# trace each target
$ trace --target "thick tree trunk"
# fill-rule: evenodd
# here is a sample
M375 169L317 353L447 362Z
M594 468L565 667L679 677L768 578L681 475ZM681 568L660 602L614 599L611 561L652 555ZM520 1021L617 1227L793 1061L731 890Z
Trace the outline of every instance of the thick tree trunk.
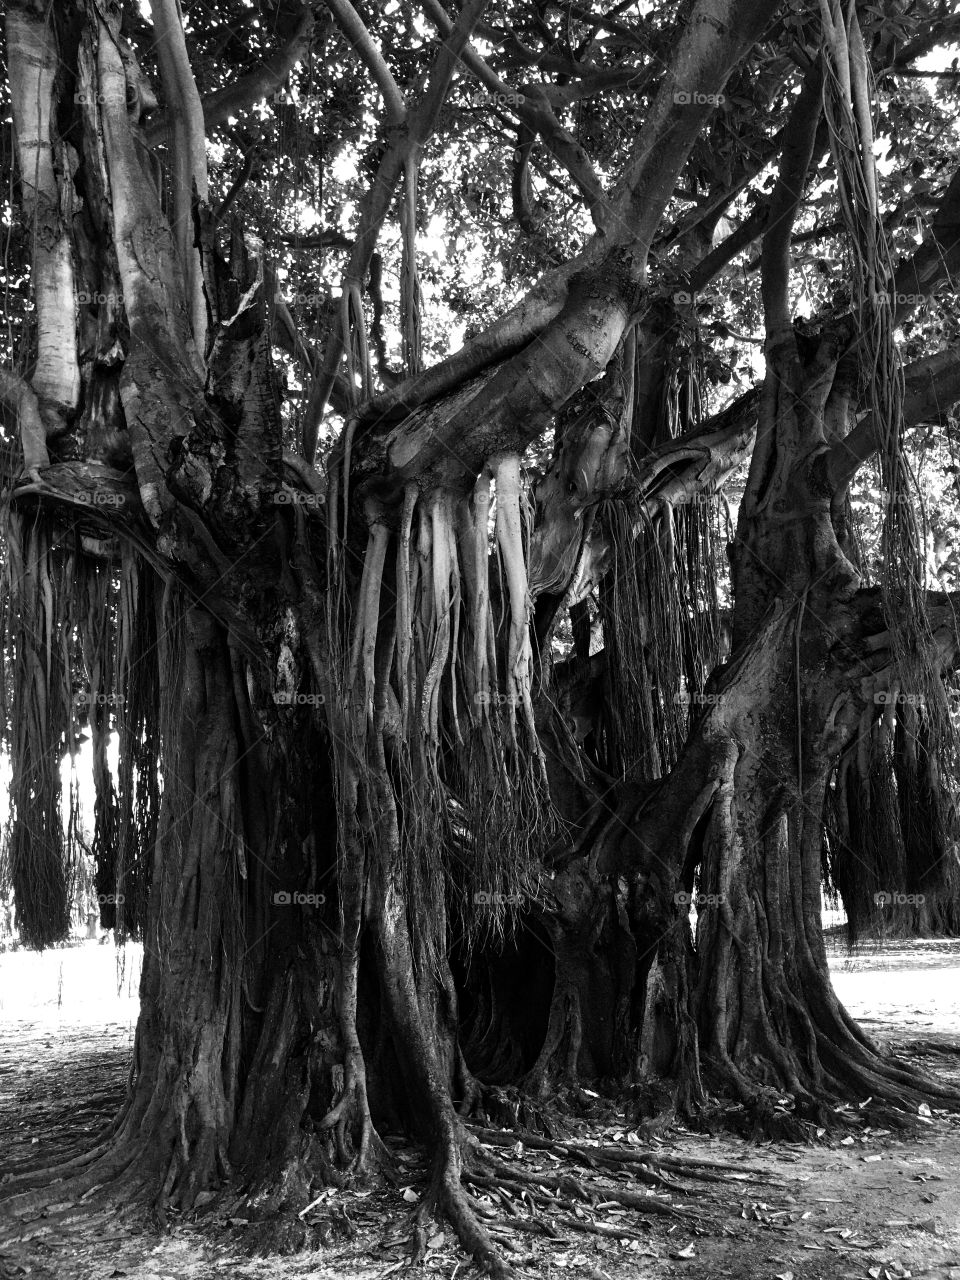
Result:
M336 922L337 896L330 877L335 864L334 827L321 754L307 770L309 735L300 724L298 770L311 771L314 801L304 808L305 793L293 788L279 739L286 726L276 724L272 745L253 726L255 718L221 627L204 611L172 601L159 621L158 665L165 678L162 712L163 793L153 861L130 1097L103 1143L59 1173L80 1173L72 1191L124 1172L123 1194L147 1191L161 1213L167 1205L186 1207L235 1171L272 1206L302 1202L314 1177L330 1177L338 1157L329 1135L310 1136L342 1090L343 1051L335 999L340 960L330 942Z
M377 1128L405 1127L434 1154L433 1185L421 1211L445 1214L477 1260L496 1273L502 1267L460 1184L479 1154L462 1120L490 1080L539 1094L587 1079L613 1089L632 1083L641 1114L667 1099L694 1116L717 1087L762 1119L819 1114L826 1099L873 1096L900 1103L938 1094L936 1086L881 1058L834 999L819 928L820 834L829 775L864 712L848 658L861 636L854 575L830 524L834 498L812 473L828 432L827 370L851 337L841 324L825 343L810 390L786 320L778 315L735 563L734 653L703 694L681 753L680 685L696 692L717 647L715 569L697 544L681 591L677 544L697 523L673 512L699 485L721 480L751 445L755 402L737 403L701 442L656 440L649 405L673 394L655 347L611 370L615 419L583 431L579 457L557 458L545 496L566 507L558 538L532 551L520 456L568 398L604 367L635 320L651 241L716 92L767 21L767 5L701 4L608 210L613 220L539 314L486 352L502 360L438 399L385 424L372 404L352 418L331 460L327 542L285 486L292 478L317 500L319 481L308 461L285 458L262 292L267 270L233 230L225 263L205 196L199 105L172 6L165 5L164 90L186 110L173 176L173 226L164 214L142 125L143 87L113 11L82 1L74 12L76 102L58 101L56 27L20 4L11 23L16 117L27 208L44 234L37 269L39 364L31 395L19 395L30 493L75 510L84 497L55 486L81 472L94 493L134 500L122 518L77 527L78 537L129 536L165 580L165 611L157 624L163 792L152 857L132 1095L104 1142L60 1171L85 1188L120 1173L163 1206L186 1206L236 1172L262 1213L302 1205L314 1180L369 1173L389 1160ZM633 732L590 764L536 706L532 629L545 641L556 611L598 582L609 543L593 535L600 491L619 490L631 449L651 459L615 532L627 543L645 523L660 582L649 590L631 562L628 606L603 610L611 654L638 658L608 672L608 696L630 675L636 695L617 710ZM82 313L79 336L63 330L76 279L108 301ZM334 340L312 408L325 401L342 343ZM648 681L645 654L669 635L673 648ZM526 896L509 943L510 913L479 908ZM450 45L438 61L436 107L454 66ZM531 581L552 595L531 629ZM84 208L71 240L62 225L79 191ZM35 159L59 128L57 165ZM460 923L466 942L452 962L445 952ZM616 783L592 767L601 758L624 777ZM517 1006L520 989L539 1005L532 1016ZM631 439L624 405L639 397Z

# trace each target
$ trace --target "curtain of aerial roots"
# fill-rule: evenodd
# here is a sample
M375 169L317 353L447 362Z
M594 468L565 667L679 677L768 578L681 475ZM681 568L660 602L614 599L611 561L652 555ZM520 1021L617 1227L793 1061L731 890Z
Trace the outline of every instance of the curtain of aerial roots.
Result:
M604 766L611 774L655 780L673 766L686 733L690 700L700 694L704 681L720 657L716 501L698 501L676 508L666 501L653 505L641 495L640 500L616 498L602 503L600 520L611 549L611 570L600 591L600 611L603 630L608 687ZM676 438L697 424L699 396L696 366L670 374L664 381L660 439Z
M880 453L881 476L887 496L882 538L882 584L885 614L902 688L911 694L922 695L935 752L946 767L956 758L957 746L926 613L924 533L918 524L913 498L914 484L903 449L903 375L894 335L894 273L880 211L875 160L870 70L856 11L851 5L845 14L839 0L820 0L823 33L824 111L829 128L843 219L853 261L854 300L861 327L862 400L883 432Z
M509 906L535 890L535 868L545 842L557 834L547 791L545 763L535 728L531 691L532 669L527 574L528 510L516 454L493 460L466 499L438 490L424 495L409 485L399 513L367 507L369 530L342 693L355 754L367 753L366 770L387 772L397 803L400 845L398 874L408 899L426 907L446 892L468 932L505 925ZM477 894L487 894L482 912L474 910Z
M95 801L93 852L102 926L117 929L117 937L141 937L146 915L152 849L159 810L159 687L157 663L157 631L154 574L127 545L121 552L119 564L83 557L85 571L77 581L75 626L79 639L86 684L74 697L86 713L92 748ZM115 773L108 762L108 744L115 733L117 745Z
M923 712L913 701L901 702L896 688L880 707L870 704L863 714L854 742L839 760L828 796L826 815L828 839L825 868L829 886L843 899L851 942L864 933L916 928L924 921L935 919L955 861L949 851L956 837L956 816L944 814L938 770Z
M72 587L71 556L56 545L50 527L30 513L7 512L5 532L7 553L3 653L12 670L3 677L11 683L12 701L7 718L11 761L9 868L21 941L39 948L64 939L69 932L76 863L74 842L68 839L62 816L61 760L69 747L76 748L71 702L70 636L66 613Z

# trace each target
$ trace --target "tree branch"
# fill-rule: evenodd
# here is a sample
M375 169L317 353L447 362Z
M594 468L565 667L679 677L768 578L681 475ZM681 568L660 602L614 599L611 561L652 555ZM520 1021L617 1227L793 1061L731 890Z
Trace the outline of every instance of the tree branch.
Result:
M792 229L802 202L805 183L813 158L821 110L822 76L819 63L813 63L808 71L784 132L784 142L778 179L771 199L761 253L761 290L768 342L792 331L789 303L789 283Z
M897 325L925 298L929 297L940 284L960 272L960 168L954 175L937 207L932 220L931 232L911 258L899 266L894 277L894 320Z
M758 38L772 15L770 8L750 0L701 0L692 10L628 162L612 196L614 226L611 232L614 242L642 246L641 258L645 269L647 251L666 206L673 193L681 167L715 107L732 71Z
M906 69L910 63L925 55L937 47L953 43L960 34L960 15L945 15L931 22L922 35L916 37L899 51L892 66L877 74L888 74Z
M533 234L538 230L540 223L534 215L532 191L529 173L529 162L536 135L528 126L521 124L519 128L513 162L511 180L511 190L513 214L514 219L526 234Z
M207 133L232 116L236 116L277 89L309 49L315 22L310 4L305 4L293 35L287 44L258 67L232 84L209 95L202 102L204 128ZM166 140L168 135L167 121L162 119L150 124L145 131L147 144L154 146Z
M371 73L381 92L385 108L385 120L388 126L402 123L406 118L407 104L381 52L349 0L327 0L327 4L342 32Z
M80 374L75 337L74 301L75 283L70 225L76 209L69 207L73 184L65 184L61 195L54 166L67 163L62 154L55 156L53 142L57 106L56 93L60 64L54 28L49 18L26 8L12 7L6 19L6 35L13 128L22 192L23 223L32 236L32 282L36 311L36 356L31 385L39 399L41 413L51 433L64 427L67 414L79 404ZM86 92L78 94L85 115L97 111Z
M308 249L331 248L345 250L352 249L355 242L338 231L325 230L318 233L310 233L300 234L296 233L282 234L279 238L283 243L293 245L300 249Z
M769 202L764 199L757 202L750 213L736 229L707 254L686 274L692 291L697 292L701 290L740 253L746 249L762 235L769 215Z
M361 410L365 422L393 420L445 393L497 360L518 352L535 338L543 337L550 325L567 324L561 317L572 305L569 284L607 261L620 286L643 279L649 245L663 211L674 190L678 174L731 71L762 32L770 11L757 0L743 0L730 4L720 0L703 0L695 7L681 37L673 60L616 191L614 212L605 235L596 234L578 256L544 274L533 289L504 316L463 349L415 379L408 379L399 388L372 398ZM465 48L463 61L492 91L499 92L501 83L484 61ZM599 371L583 375L583 350L568 367L571 376L591 378ZM612 249L629 245L629 254L618 253L618 266L613 266ZM565 349L548 341L545 347L552 357ZM432 19L437 0L424 0ZM603 307L602 291L596 292L595 307ZM601 369L611 354L604 349ZM534 435L546 424L539 420Z
M473 48L464 48L462 62L492 94L504 100L527 127L540 136L560 165L570 174L584 198L598 231L602 230L606 221L607 202L601 181L587 153L557 118L551 105L550 90L556 86L524 85L522 91L510 88ZM438 0L424 0L424 10L442 34L453 25Z
M906 390L904 402L904 426L908 428L927 423L942 423L950 412L960 401L960 351L950 348L912 363L904 371ZM841 492L851 481L862 464L878 451L881 436L871 414L862 418L847 436L833 444L827 456L827 471L828 483L834 493Z
M407 131L390 142L362 208L359 226L351 255L343 274L343 297L353 287L359 288L367 274L380 231L389 211L394 192L409 160L415 156L432 133L466 43L488 0L467 0L457 21L445 35L443 45L434 62L420 104L409 114ZM346 347L347 336L341 324L335 327L326 345L320 373L312 389L304 414L303 435L304 456L311 462L315 459L320 423ZM348 0L336 0L336 4L345 4Z
M898 68L894 67L884 73L901 78L928 78L960 80L960 70L947 69L941 70L922 70L911 68Z
M46 434L40 411L38 397L29 384L10 370L0 367L0 403L15 416L24 457L24 468L29 474L36 476L37 471L49 467L49 457L46 445Z
M201 266L195 244L193 208L194 192L202 203L208 199L208 182L204 120L200 98L187 53L178 0L151 0L151 10L156 38L155 44L164 92L165 113L172 126L171 164L173 179L173 204L172 225L180 256L192 328L198 352L203 355L206 341L207 313Z
M222 220L234 203L253 172L256 162L255 151L251 148L244 157L240 171L223 199L214 211L214 215L217 220Z

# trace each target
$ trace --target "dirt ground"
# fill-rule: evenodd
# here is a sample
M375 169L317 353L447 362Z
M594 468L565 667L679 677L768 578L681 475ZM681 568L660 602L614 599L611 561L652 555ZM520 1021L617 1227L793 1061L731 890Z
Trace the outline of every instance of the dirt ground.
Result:
M491 1150L522 1173L545 1179L472 1190L520 1275L621 1280L734 1277L788 1280L890 1279L911 1276L960 1278L960 1117L935 1112L919 1119L920 1133L907 1139L870 1125L868 1109L851 1108L852 1131L810 1145L742 1142L671 1129L648 1141L612 1117L582 1125L576 1141L599 1152L653 1153L664 1182L635 1162L621 1171L607 1161L591 1172L580 1163L491 1134ZM238 1199L171 1222L163 1232L143 1208L114 1211L88 1200L15 1219L0 1218L0 1280L27 1275L42 1280L205 1280L225 1276L264 1280L337 1277L373 1280L407 1271L411 1223L424 1176L418 1153L400 1142L393 1144L402 1177L396 1191L328 1191L303 1216L310 1247L288 1256L252 1257L248 1243L255 1231ZM32 1156L53 1160L98 1132L123 1095L136 1015L137 956L90 943L41 955L0 953L0 1183L6 1162ZM914 943L833 954L834 977L841 998L877 1040L960 1084L960 942ZM423 1271L462 1280L477 1273L448 1232L438 1226L429 1237ZM586 1200L566 1181L557 1200L546 1180L569 1174L592 1195ZM693 1159L716 1162L714 1168L688 1166ZM584 1094L584 1112L600 1104Z

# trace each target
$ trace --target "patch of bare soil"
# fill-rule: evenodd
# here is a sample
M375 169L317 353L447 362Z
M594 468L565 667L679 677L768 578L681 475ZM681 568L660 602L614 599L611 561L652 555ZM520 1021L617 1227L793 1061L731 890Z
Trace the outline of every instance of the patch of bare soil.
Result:
M500 1164L494 1177L474 1180L469 1189L520 1275L643 1280L778 1277L782 1280L836 1280L917 1276L960 1280L960 1118L936 1112L918 1118L920 1132L907 1138L871 1123L869 1106L849 1109L847 1135L822 1135L818 1144L751 1144L726 1136L711 1138L674 1127L653 1138L634 1131L585 1093L584 1112L595 1109L595 1121L578 1121L576 1138L520 1140L500 1129L474 1131ZM110 1210L95 1189L77 1203L53 1204L43 1212L0 1221L0 1279L67 1280L206 1280L225 1275L261 1280L381 1278L407 1270L417 1203L426 1181L418 1151L398 1140L391 1144L402 1176L397 1190L327 1190L284 1233L299 1251L262 1258L251 1251L264 1232L241 1198L217 1199L190 1217L172 1217L162 1232L146 1208ZM121 1101L132 1046L129 1016L96 1020L96 1006L67 1022L42 1005L34 1018L18 1005L0 1009L0 1170L27 1159L52 1163L90 1145ZM960 944L913 944L835 953L833 965L840 996L883 1044L960 1083ZM423 1271L446 1277L477 1274L442 1223L429 1234ZM891 991L909 995L897 1009L890 1009Z

